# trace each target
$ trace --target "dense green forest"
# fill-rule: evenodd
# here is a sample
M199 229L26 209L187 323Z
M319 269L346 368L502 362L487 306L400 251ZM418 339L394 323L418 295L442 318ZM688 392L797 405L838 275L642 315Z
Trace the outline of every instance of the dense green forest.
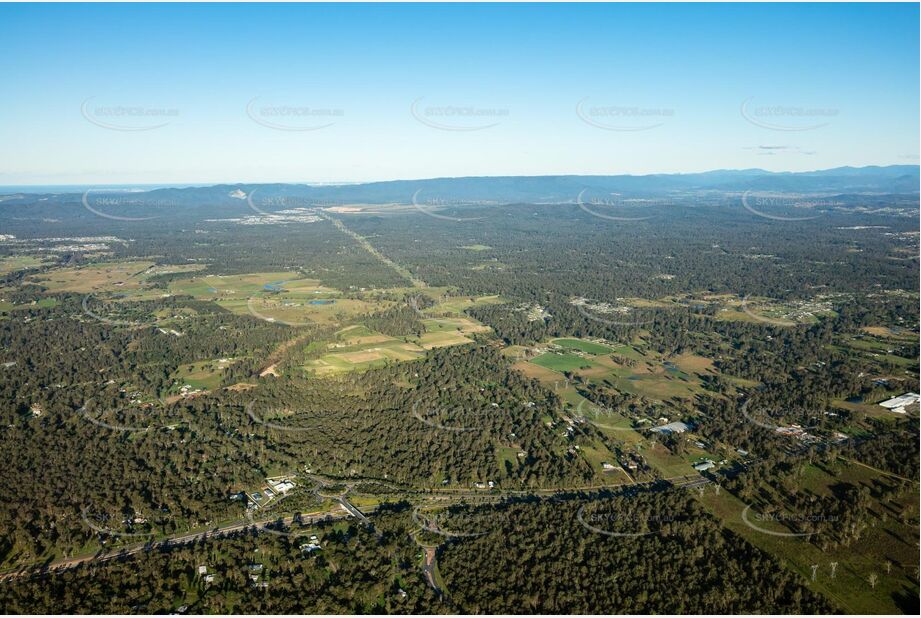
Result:
M241 613L631 613L911 611L919 589L911 561L917 557L918 406L897 414L876 405L889 397L918 390L918 237L914 221L900 215L835 209L814 220L786 224L755 217L724 196L684 197L646 221L611 221L570 204L467 206L457 221L400 209L352 215L322 210L313 222L241 226L231 218L198 220L190 212L159 223L106 221L83 212L65 221L14 220L0 248L0 448L10 454L0 481L0 606L10 612ZM260 531L257 522L308 512L336 518L306 530ZM842 580L823 584L807 577L816 552L835 554ZM767 533L745 524L745 512L780 519L785 527ZM218 528L225 534L177 546L168 540ZM276 478L290 479L297 489L283 496L265 491ZM345 514L345 502L369 515L372 528ZM322 537L322 551L301 550L307 532ZM765 544L776 531L796 537L796 545ZM265 565L255 581L247 564ZM207 564L213 583L197 574Z
M376 534L361 526L328 524L317 527L322 549L308 555L299 548L305 538L239 533L235 537L160 550L96 566L8 583L0 588L0 600L9 611L161 613L182 610L197 613L404 613L408 612L515 613L639 613L752 612L827 613L834 609L769 557L726 531L682 493L652 493L629 497L570 497L562 501L532 501L490 507L484 512L453 512L445 519L449 523L476 521L482 536L449 542L438 554L439 567L447 589L437 593L427 586L416 566L420 549L409 537L405 505L373 517ZM637 537L611 537L579 524L580 519L630 530L639 522L650 533ZM673 589L693 580L693 593L677 594ZM197 567L205 565L215 580L206 584ZM254 582L252 564L262 565Z

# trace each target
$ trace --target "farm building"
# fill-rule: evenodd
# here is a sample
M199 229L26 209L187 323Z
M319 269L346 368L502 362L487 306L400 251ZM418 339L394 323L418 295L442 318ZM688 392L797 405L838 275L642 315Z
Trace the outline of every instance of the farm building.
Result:
M661 426L655 427L650 430L653 432L666 434L679 433L684 433L690 429L688 425L679 421L675 421Z
M906 407L918 402L921 397L918 393L908 392L904 394L881 402L878 404L897 413L904 414L906 411Z
M292 481L288 480L276 481L269 480L268 482L270 486L276 493L281 494L286 493L295 487L295 485Z

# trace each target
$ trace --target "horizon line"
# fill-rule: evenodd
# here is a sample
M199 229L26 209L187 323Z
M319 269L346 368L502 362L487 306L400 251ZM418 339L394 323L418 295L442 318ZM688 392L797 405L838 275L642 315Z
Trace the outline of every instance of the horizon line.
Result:
M863 170L873 168L913 167L921 169L921 163L892 163L890 164L872 164L860 166L847 165L803 171L771 171L760 168L720 168L686 172L655 172L643 174L618 173L606 174L589 174L567 173L474 175L451 176L436 176L412 178L393 178L380 180L350 181L226 181L166 181L154 182L74 183L10 184L0 184L0 190L58 187L88 188L101 187L126 188L130 186L158 188L201 188L225 185L287 185L318 186L352 186L393 182L403 182L481 178L537 178L560 177L591 177L596 178L619 177L685 176L723 172L752 172L773 175L796 174L811 174L839 170Z

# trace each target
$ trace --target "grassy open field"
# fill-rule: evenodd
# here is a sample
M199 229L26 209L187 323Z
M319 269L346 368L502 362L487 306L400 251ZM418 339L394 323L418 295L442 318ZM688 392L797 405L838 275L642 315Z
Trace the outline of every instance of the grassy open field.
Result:
M584 352L593 355L604 354L613 352L613 349L605 345L585 340L569 338L560 338L551 340L551 343L566 349L572 349Z
M42 298L31 302L17 305L11 302L3 300L0 300L0 316L9 315L10 311L22 310L30 308L50 308L60 303L56 298Z
M0 257L0 275L5 275L14 272L43 266L51 262L38 257L26 255L19 255L15 256L10 256Z
M640 395L650 399L664 401L675 397L688 399L701 391L701 376L714 372L711 360L690 354L684 354L667 360L652 352L642 353L635 345L617 345L612 347L577 339L557 339L551 343L582 352L578 353L548 351L530 360L515 365L533 377L540 377L540 372L528 368L529 364L558 372L572 372L595 383L606 384L618 391ZM620 362L614 358L636 361L632 366ZM598 350L603 349L611 354L603 354Z
M215 390L220 387L222 374L224 370L234 359L214 359L180 366L172 375L173 379L178 380L180 384L188 384L197 389Z
M602 464L606 463L617 466L618 470L620 469L615 454L611 453L599 440L593 440L589 446L584 444L580 446L580 454L589 464L594 472L598 475L603 475L610 478L611 482L618 481L627 481L627 477L622 472L612 471L605 471Z
M159 265L147 260L124 260L126 261L94 263L81 266L54 269L47 272L30 276L26 281L45 287L49 293L58 293L62 292L92 294L100 298L122 302L146 300L163 296L165 291L151 287L149 281L156 276L171 273L189 273L205 268L202 264Z
M435 333L424 333L418 340L419 345L426 349L431 349L439 347L444 347L464 344L473 342L472 340L457 332L439 332Z
M477 322L471 318L465 317L444 317L440 318L431 318L423 319L423 323L427 332L433 333L440 332L457 332L462 334L466 334L482 332L488 332L490 328Z
M391 338L384 342L372 344L362 344L351 346L345 351L337 351L325 354L318 359L308 361L305 366L307 370L321 375L359 370L383 366L391 362L402 362L421 358L426 350L412 343L405 342Z
M421 358L429 349L471 343L472 339L465 335L474 333L487 332L489 328L468 317L451 317L447 318L427 318L423 320L426 331L420 336L392 337L375 332L361 324L352 325L337 332L335 341L326 343L326 353L306 363L305 370L322 375L345 372L383 366L391 362L409 361Z
M530 378L537 379L546 384L560 381L564 378L560 373L551 369L534 363L529 361L518 361L511 366L520 371L526 376Z
M125 261L119 262L92 264L76 267L56 269L49 272L31 276L28 280L47 288L49 292L73 292L77 293L114 292L139 289L145 280L144 274L155 264L149 261Z
M663 445L657 443L645 448L641 448L640 452L649 464L661 472L666 478L684 475L694 474L695 472L691 464L686 457L679 456L672 453Z
M863 356L871 365L881 370L888 368L906 369L917 365L917 358L902 356L894 352L908 349L912 343L917 341L917 335L906 331L895 332L886 327L870 327L858 334L846 334L838 336L834 347L840 350Z
M187 294L199 299L218 300L244 299L255 296L276 295L281 298L307 300L335 297L341 294L338 290L322 286L319 280L303 278L299 273L287 271L242 274L236 275L212 275L193 277L170 282L170 291L175 294Z
M393 305L393 301L374 291L346 297L338 290L323 286L319 280L306 278L294 272L282 271L227 275L212 275L195 277L171 282L170 291L175 294L187 294L203 300L211 300L237 314L249 314L261 319L296 326L312 324L333 325L344 323L359 315L381 311ZM349 333L344 340L347 344L374 343L386 343L386 338L366 330ZM459 317L456 324L445 323L440 330L459 330L463 332L474 332L483 326ZM399 293L399 288L380 292Z
M495 448L497 461L501 469L505 469L509 465L513 470L519 467L519 461L518 454L521 449L503 445L497 445Z
M597 366L593 361L585 357L578 355L569 353L547 352L528 362L559 372L569 371L571 372L590 369Z
M717 516L725 526L761 549L775 556L804 577L815 590L824 594L847 613L905 613L907 600L913 598L916 608L918 593L917 576L918 556L917 497L916 492L903 498L895 506L876 501L871 507L871 524L862 533L859 539L846 547L821 548L805 537L779 536L768 532L787 534L792 531L780 523L751 516L757 505L749 509L749 521L768 531L764 532L746 524L741 516L748 504L726 491L721 491L719 495L709 488L700 498L705 507ZM871 470L854 465L843 464L830 469L811 467L805 471L800 482L805 490L821 495L828 495L838 483L845 482L867 486L886 480ZM902 523L896 511L902 508L912 509L913 524ZM874 588L869 583L870 574L876 574L877 582ZM830 566L837 562L836 576L831 578ZM812 581L812 565L818 565L816 579Z
M375 333L363 325L352 325L341 330L336 333L337 342L342 345L347 346L386 342L393 338Z
M571 372L588 382L617 392L637 394L654 401L666 401L672 398L690 399L702 390L701 378L716 371L710 359L688 353L667 358L645 349L641 342L606 345L572 338L554 339L551 343L577 352L546 352L528 360L518 360L512 366L529 377L539 380L559 396L567 414L585 419L610 438L633 447L664 477L695 474L692 465L703 459L721 459L694 445L697 439L690 434L684 434L685 446L682 455L676 455L644 433L644 427L653 427L657 419L645 419L647 424L634 427L634 421L613 410L603 409L584 398L572 383L567 382L562 372ZM583 456L593 468L600 468L602 462L614 463L614 456L600 445L582 445Z
M491 295L489 296L472 297L466 296L445 296L435 299L438 301L436 305L425 310L424 313L428 315L437 316L447 314L463 315L464 311L472 307L498 304L502 304L508 301L497 295Z
M297 326L309 324L339 324L356 316L376 311L384 308L377 301L373 302L350 298L322 299L326 302L319 303L315 300L294 299L288 296L258 294L251 298L239 299L217 300L217 304L237 314L249 314L261 319Z

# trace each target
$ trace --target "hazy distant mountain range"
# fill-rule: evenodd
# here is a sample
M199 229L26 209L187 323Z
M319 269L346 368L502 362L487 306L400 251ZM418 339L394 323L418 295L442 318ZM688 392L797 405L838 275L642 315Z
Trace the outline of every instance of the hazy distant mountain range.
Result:
M846 167L810 172L770 172L758 169L738 170L719 170L700 173L672 174L592 176L510 176L442 178L418 180L400 180L341 185L275 184L225 184L200 187L166 188L129 193L145 203L176 207L202 207L237 204L252 198L261 206L274 204L279 209L293 206L361 204L412 203L414 199L427 203L574 203L584 191L594 199L606 195L616 195L624 198L703 195L710 193L781 192L800 194L917 194L919 190L919 165L894 165L892 166ZM27 193L9 191L0 201L0 206L42 203L46 205L80 202L83 192L52 192L36 187ZM93 190L92 196L113 195L118 191Z
M268 195L295 195L333 202L408 203L417 192L421 192L418 199L432 199L513 202L541 202L574 201L581 191L618 193L626 195L649 195L677 192L765 190L807 192L911 192L919 190L919 166L848 167L805 173L774 173L761 170L722 170L691 174L676 174L597 176L511 176L440 178L420 180L400 180L333 186L317 186L289 184L244 185L218 185L211 187L180 189L164 189L156 192L171 196L184 195L200 201L226 197L236 188L246 192L256 188L264 199Z

